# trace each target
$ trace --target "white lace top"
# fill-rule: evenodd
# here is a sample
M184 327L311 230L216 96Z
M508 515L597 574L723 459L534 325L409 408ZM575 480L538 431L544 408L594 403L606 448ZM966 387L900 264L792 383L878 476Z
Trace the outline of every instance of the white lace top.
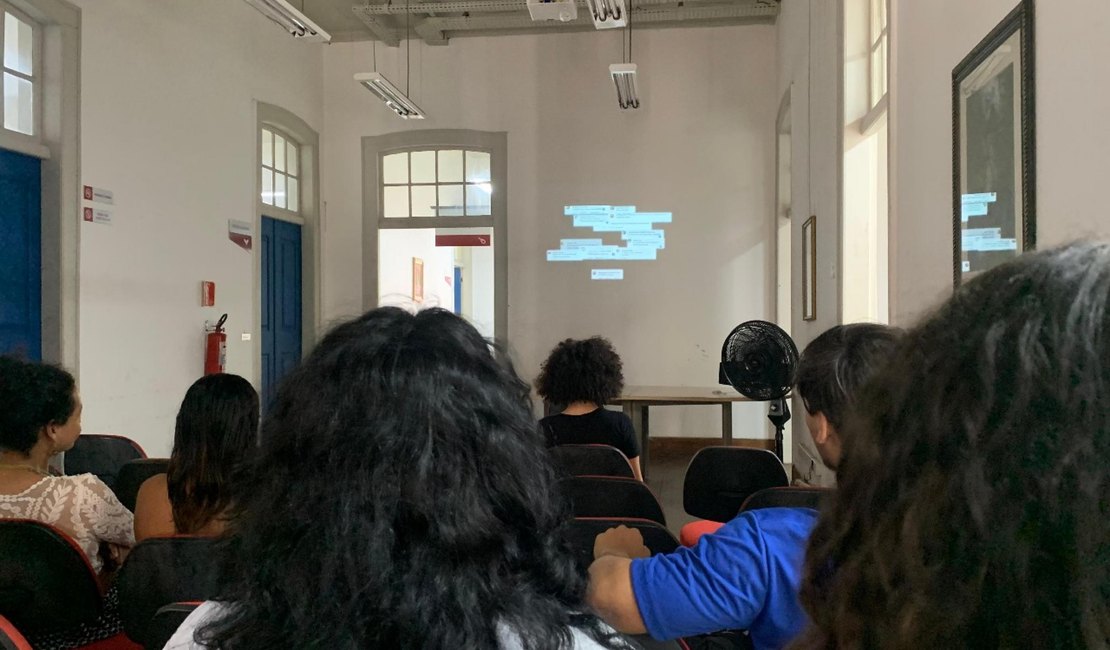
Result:
M106 542L130 548L135 544L132 513L123 506L108 486L91 473L72 476L45 477L22 492L12 495L0 494L0 519L31 519L55 526L70 535L84 551L94 569L98 572L103 568L103 562L98 555L100 545Z

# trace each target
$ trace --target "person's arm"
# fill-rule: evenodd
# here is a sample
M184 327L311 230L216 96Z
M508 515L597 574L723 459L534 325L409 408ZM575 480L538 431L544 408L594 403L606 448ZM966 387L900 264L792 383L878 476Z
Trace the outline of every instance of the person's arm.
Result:
M630 568L632 558L648 557L650 553L643 543L643 539L639 531L625 526L617 526L597 536L594 546L594 561L589 568L589 581L587 593L587 601L601 618L618 630L627 634L644 634L646 630L632 588Z
M636 479L642 482L643 479L639 456L629 459L629 462L632 468L634 475Z
M96 513L84 522L100 542L124 548L130 548L135 544L133 515L118 499L108 486L92 475L87 475L81 486L87 491L88 507L81 510L82 517L87 513Z
M641 452L638 438L633 425L629 417L621 412L619 429L622 442L620 446L621 451L626 455L633 470L634 476L639 481L643 482L642 470L639 457Z

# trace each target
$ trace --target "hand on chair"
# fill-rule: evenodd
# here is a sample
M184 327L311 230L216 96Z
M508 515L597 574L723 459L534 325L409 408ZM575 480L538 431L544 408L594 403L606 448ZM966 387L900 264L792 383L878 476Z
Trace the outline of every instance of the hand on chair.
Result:
M609 555L630 558L645 558L651 555L650 551L644 544L643 537L638 530L623 525L610 529L598 535L595 540L594 549L594 559Z

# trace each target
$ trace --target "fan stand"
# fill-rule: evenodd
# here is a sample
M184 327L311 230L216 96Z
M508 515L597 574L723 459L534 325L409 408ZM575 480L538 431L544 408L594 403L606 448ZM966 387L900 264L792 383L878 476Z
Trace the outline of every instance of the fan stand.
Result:
M775 448L776 454L781 462L784 458L784 426L791 419L791 414L785 398L779 398L769 402L768 419L776 427L775 442Z

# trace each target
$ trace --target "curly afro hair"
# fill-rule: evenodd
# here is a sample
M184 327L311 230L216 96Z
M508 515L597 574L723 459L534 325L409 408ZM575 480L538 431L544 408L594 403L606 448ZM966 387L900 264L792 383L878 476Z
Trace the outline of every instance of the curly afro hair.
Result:
M541 397L554 404L564 406L577 401L586 401L603 406L620 394L624 384L622 361L609 340L599 336L583 340L566 339L556 346L541 367L541 371L536 381L536 387Z

